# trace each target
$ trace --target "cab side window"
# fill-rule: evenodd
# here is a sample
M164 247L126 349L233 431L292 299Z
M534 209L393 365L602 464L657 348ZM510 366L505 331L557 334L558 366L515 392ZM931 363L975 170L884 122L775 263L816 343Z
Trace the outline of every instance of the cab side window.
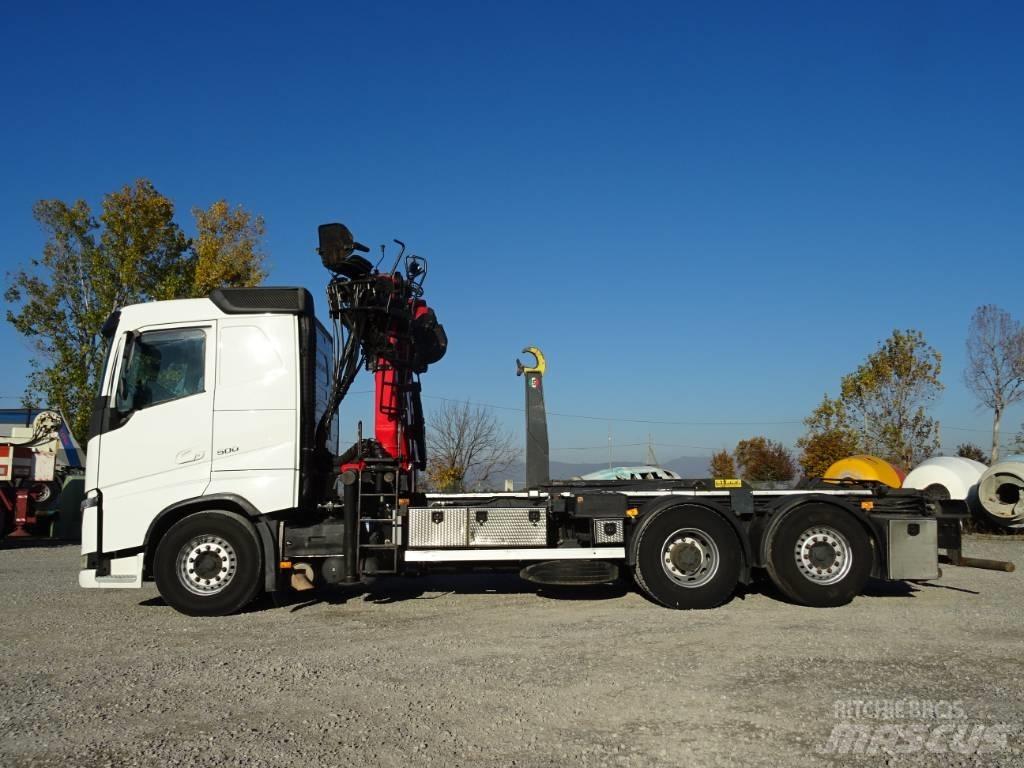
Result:
M127 346L117 387L115 407L118 412L125 413L175 400L205 391L205 356L206 334L202 329L175 329L144 332L135 336Z

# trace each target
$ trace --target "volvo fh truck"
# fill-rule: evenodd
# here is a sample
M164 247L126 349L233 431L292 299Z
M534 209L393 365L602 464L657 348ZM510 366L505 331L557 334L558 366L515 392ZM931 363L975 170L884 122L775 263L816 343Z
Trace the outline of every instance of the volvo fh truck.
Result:
M152 580L167 603L188 615L218 615L236 612L260 596L434 569L513 569L541 585L598 584L626 577L654 601L670 608L715 608L755 578L769 579L792 601L813 606L841 606L862 591L868 579L927 580L939 577L939 549L959 558L961 521L968 514L963 502L930 499L920 492L846 482L797 491L759 491L738 480L649 477L630 479L552 481L535 473L530 487L518 492L429 493L420 481L427 462L420 378L445 355L448 336L424 298L425 259L402 254L382 270L360 255L366 251L341 223L320 226L319 254L330 275L326 295L326 324L317 320L312 294L298 287L223 288L203 298L131 305L113 311L102 330L108 351L94 405L87 457L80 586L135 589ZM355 377L364 368L375 377L374 434L339 447L336 415ZM543 362L524 368L528 392L543 393Z

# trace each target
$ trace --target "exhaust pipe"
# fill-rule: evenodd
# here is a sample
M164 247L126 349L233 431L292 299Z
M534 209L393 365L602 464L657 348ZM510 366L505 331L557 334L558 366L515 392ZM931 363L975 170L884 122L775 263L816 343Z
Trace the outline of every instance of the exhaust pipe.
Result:
M358 506L359 502L358 486L359 476L355 471L347 470L340 475L343 486L343 539L344 567L343 582L351 584L359 581L359 570L358 566L359 546Z

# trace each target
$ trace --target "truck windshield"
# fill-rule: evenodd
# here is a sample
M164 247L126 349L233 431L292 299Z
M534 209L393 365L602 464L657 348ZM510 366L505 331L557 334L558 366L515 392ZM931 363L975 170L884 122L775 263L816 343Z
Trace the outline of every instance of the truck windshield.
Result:
M123 414L205 391L205 332L201 329L175 329L143 332L135 337L125 355L125 360L114 408Z

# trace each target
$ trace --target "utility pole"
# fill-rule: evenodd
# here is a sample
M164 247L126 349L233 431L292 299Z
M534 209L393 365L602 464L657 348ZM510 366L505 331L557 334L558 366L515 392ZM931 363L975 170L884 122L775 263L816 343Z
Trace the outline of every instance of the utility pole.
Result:
M612 440L611 425L609 421L608 426L608 468L611 469L612 467Z
M647 456L646 463L651 466L659 466L657 458L655 454L651 433L648 434Z

